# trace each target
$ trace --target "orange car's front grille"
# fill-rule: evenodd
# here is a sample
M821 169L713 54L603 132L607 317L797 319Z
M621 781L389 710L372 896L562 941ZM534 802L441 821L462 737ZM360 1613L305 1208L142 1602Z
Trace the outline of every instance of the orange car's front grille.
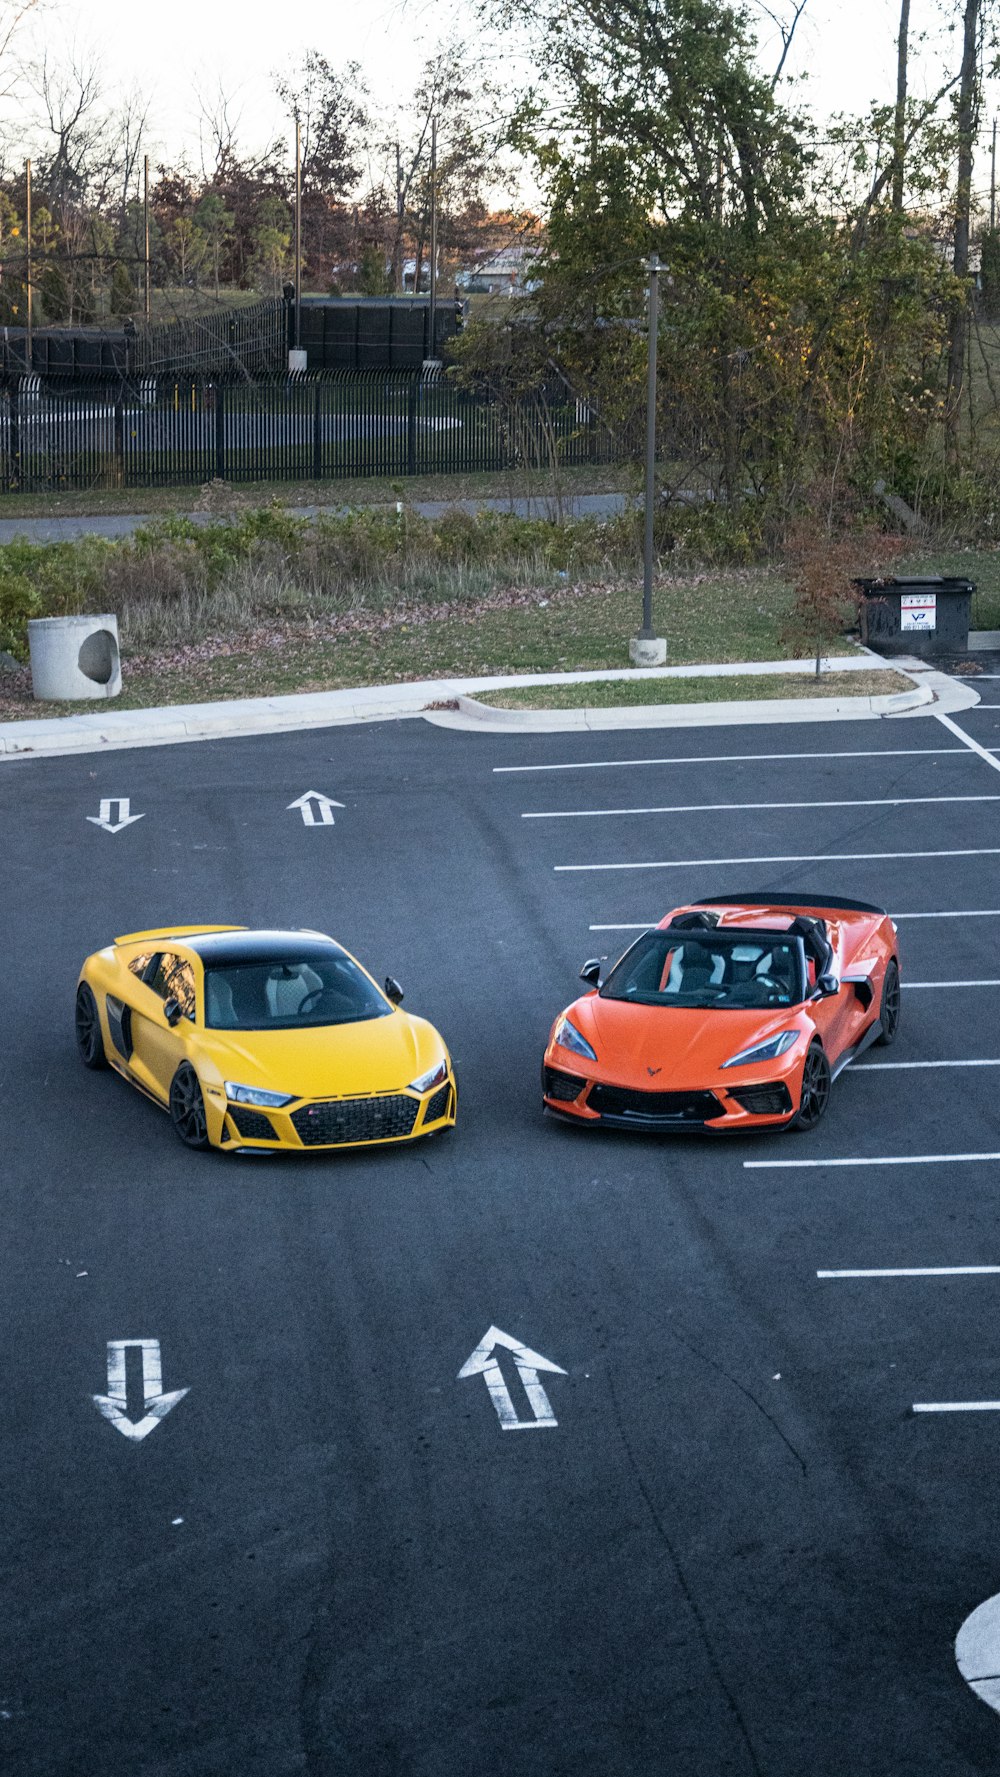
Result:
M589 1109L597 1111L603 1116L625 1119L639 1123L645 1121L688 1123L701 1123L720 1116L724 1109L718 1098L711 1091L655 1092L635 1090L597 1083L591 1089L586 1102Z

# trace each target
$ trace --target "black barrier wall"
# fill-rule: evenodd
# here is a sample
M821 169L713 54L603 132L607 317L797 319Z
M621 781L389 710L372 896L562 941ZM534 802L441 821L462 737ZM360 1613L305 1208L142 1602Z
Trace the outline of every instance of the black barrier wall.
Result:
M217 479L235 482L413 476L619 460L625 452L586 404L577 402L561 383L537 392L528 403L497 402L488 392L460 388L446 375L377 371L270 376L254 380L165 377L40 383L39 378L12 378L0 395L0 491L199 485Z

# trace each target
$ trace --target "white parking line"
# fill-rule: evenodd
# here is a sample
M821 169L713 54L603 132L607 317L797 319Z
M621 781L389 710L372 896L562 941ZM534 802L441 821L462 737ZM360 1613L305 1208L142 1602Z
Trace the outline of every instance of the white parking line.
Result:
M852 1071L856 1074L869 1071L925 1069L952 1067L991 1067L1000 1066L1000 1059L958 1059L954 1060L936 1060L873 1062L865 1061Z
M1000 794L969 795L828 800L822 801L761 802L662 806L529 812L522 813L521 819L544 820L575 818L604 818L618 816L643 816L713 812L742 812L757 811L879 807L896 808L908 806L945 803L975 803L1000 801Z
M1000 1152L983 1152L902 1156L868 1156L844 1158L748 1161L742 1163L744 1169L754 1170L771 1169L815 1169L825 1167L849 1167L915 1165L929 1165L947 1163L982 1163L1000 1161Z
M913 1413L944 1413L959 1412L1000 1411L1000 1401L971 1401L969 1402L951 1402L913 1403Z
M687 756L631 759L591 760L496 767L492 768L494 774L518 774L548 771L573 771L587 769L607 769L715 763L734 763L812 759L844 759L949 755L960 756L965 749L953 747L910 749L879 749L863 751L825 752L784 752L753 755L739 754L735 755Z
M976 741L948 716L940 712L935 712L937 720L961 740L976 754L995 770L1000 771L1000 759L996 758L991 750L986 748Z
M1000 979L979 979L975 980L929 981L904 982L900 985L907 989L958 989L981 988L995 988L1000 987Z
M967 1265L948 1267L919 1267L819 1270L815 1273L818 1279L848 1279L910 1277L926 1277L1000 1275L1000 1265Z
M558 865L553 866L554 871L561 873L597 872L648 869L717 868L741 865L820 863L840 861L882 861L1000 855L1000 847L992 848L968 848L951 850L853 854L793 854L733 857Z

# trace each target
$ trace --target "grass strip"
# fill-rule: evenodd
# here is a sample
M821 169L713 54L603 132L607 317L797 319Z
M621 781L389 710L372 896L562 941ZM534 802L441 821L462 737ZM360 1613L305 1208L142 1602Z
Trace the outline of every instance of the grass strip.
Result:
M890 695L915 689L912 679L892 670L859 671L812 674L752 674L634 680L630 679L520 688L476 693L476 701L494 708L513 710L558 710L582 708L601 709L633 706L787 698L836 697Z

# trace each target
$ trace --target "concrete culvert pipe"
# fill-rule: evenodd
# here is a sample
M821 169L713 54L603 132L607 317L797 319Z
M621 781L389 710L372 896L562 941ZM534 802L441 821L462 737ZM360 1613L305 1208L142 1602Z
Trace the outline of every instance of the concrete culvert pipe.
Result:
M120 693L122 684L116 616L106 614L30 620L28 624L32 690L36 700L75 700L112 698Z

